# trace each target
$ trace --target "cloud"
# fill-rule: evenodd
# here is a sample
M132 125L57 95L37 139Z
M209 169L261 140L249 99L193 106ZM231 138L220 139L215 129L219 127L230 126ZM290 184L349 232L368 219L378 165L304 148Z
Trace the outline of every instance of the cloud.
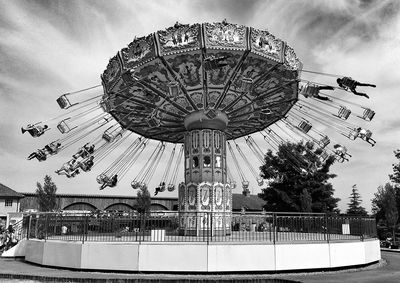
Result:
M51 173L63 193L97 193L95 175L105 169L122 150L111 155L90 174L81 174L78 178L67 180L52 173L64 163L80 144L45 162L28 161L24 159L31 151L41 147L54 137L49 135L39 139L34 139L20 134L20 126L29 122L42 121L62 114L55 101L60 94L99 84L99 76L104 70L110 57L133 40L134 36L143 36L172 25L177 21L184 23L227 21L270 31L293 46L308 70L351 76L358 80L378 84L376 89L366 89L371 96L369 101L337 90L333 94L352 103L372 108L378 113L371 123L358 119L350 120L374 131L373 137L379 142L374 148L359 140L352 142L328 129L333 138L346 145L353 156L351 163L335 164L333 168L338 177L332 181L338 197L342 198L341 209L345 209L351 185L357 183L366 206L377 186L385 182L394 162L393 151L398 146L399 124L398 106L400 102L398 94L398 79L400 75L400 22L398 1L332 1L328 0L308 1L200 1L176 0L156 1L0 1L2 8L0 12L0 133L0 157L8 162L0 164L0 177L3 183L22 191L33 191L36 181ZM304 78L330 84L335 83L332 77L303 73ZM133 194L127 177L112 194ZM269 147L260 136L257 140L264 150ZM131 178L145 161L139 160ZM257 192L256 183L252 180L253 190ZM326 126L318 125L319 129L325 131ZM253 176L244 169L248 178ZM164 160L159 169L165 165ZM184 178L181 171L179 177Z

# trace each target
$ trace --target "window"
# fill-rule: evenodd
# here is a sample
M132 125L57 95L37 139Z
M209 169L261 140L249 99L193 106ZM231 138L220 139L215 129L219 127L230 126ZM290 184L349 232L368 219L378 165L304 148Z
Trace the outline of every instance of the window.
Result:
M203 166L204 168L211 167L211 160L210 156L204 156L203 160L204 162L203 161Z
M12 206L13 204L13 200L11 199L6 199L5 202L5 206Z
M215 167L217 168L221 168L221 157L220 156L216 156L215 159Z
M188 169L190 168L190 160L188 156L186 159L185 166L185 168Z

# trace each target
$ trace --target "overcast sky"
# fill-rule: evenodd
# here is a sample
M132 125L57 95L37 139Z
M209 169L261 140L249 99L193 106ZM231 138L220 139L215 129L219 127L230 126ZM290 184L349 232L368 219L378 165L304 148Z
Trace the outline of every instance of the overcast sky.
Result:
M353 157L345 164L336 163L332 168L332 172L338 175L333 181L335 196L343 199L338 206L343 212L346 208L352 185L356 183L363 200L363 205L370 211L370 201L379 186L388 181L388 174L392 172L392 163L396 162L393 151L400 148L400 95L399 91L400 69L400 1L333 1L329 0L307 1L226 1L211 0L185 1L131 1L59 1L53 0L38 1L0 0L0 182L19 192L35 192L37 180L42 182L45 174L51 175L58 186L58 193L105 194L132 195L137 194L128 185L135 175L132 171L116 188L99 191L95 178L101 171L102 166L71 180L53 173L73 154L74 148L44 162L26 161L28 154L51 141L54 136L50 132L37 140L21 134L20 127L30 122L46 121L63 113L55 101L63 93L81 89L100 84L100 76L111 57L135 38L172 26L177 21L184 23L219 22L226 18L230 22L267 30L290 44L294 49L307 70L350 76L360 81L377 84L377 89L365 89L371 98L354 97L344 92L334 91L338 97L372 108L377 114L372 122L367 123L359 119L354 121L371 130L377 145L373 148L362 140L351 141L340 135L332 136L335 140L346 145ZM302 78L334 85L334 78L303 73ZM162 196L176 196L176 192L171 194L163 192ZM252 191L256 193L261 190L254 185ZM266 151L268 144L261 144ZM242 192L239 187L235 193Z

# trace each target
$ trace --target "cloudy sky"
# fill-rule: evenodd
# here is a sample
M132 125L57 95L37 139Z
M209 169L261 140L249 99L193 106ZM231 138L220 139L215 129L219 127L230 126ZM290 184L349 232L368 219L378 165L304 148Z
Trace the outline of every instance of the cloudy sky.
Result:
M55 100L63 93L81 89L99 84L101 74L107 65L109 59L133 39L173 25L177 21L184 23L216 22L226 19L230 22L267 30L291 44L307 70L351 76L359 81L377 84L377 89L367 89L370 99L353 97L346 93L337 93L341 98L372 108L377 113L373 121L368 124L358 118L357 123L373 132L377 145L373 147L359 140L351 141L342 136L333 136L337 141L345 144L353 156L350 162L334 165L332 171L339 176L332 181L336 196L342 199L339 208L345 211L353 183L357 185L365 206L369 211L371 199L378 186L387 183L392 163L396 162L392 151L400 148L400 95L399 91L400 67L400 1L325 0L309 1L194 0L127 1L63 1L49 0L38 1L0 0L0 182L20 192L34 192L37 181L42 181L45 174L50 174L57 185L59 193L104 194L135 195L129 184L136 172L131 172L118 187L99 192L95 178L101 171L101 165L91 172L70 180L53 172L71 157L72 151L65 151L45 162L27 161L29 153L55 139L52 133L37 139L21 134L20 127L30 122L44 121L62 114ZM330 84L334 83L334 78L303 73L302 78ZM253 186L254 193L261 190Z

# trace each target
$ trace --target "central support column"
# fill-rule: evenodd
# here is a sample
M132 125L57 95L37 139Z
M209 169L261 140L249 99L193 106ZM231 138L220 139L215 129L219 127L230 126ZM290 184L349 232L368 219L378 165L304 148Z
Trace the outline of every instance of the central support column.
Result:
M185 186L180 186L179 191L180 230L183 235L203 236L222 235L230 234L231 228L232 196L230 185L227 182L226 159L226 136L223 130L227 127L228 119L224 113L212 110L208 111L201 111L190 114L185 120L185 126L188 131L185 135Z

